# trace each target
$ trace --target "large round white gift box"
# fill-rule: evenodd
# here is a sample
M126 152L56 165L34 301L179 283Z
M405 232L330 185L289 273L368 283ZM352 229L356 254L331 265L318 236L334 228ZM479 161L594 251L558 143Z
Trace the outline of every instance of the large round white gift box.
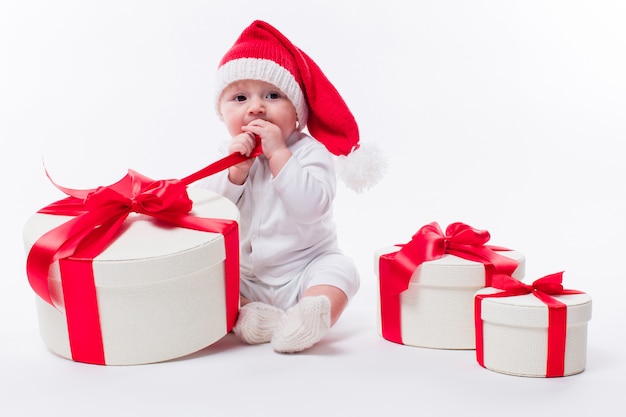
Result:
M132 365L159 362L181 357L198 351L216 342L227 334L225 272L225 253L224 236L218 233L206 232L171 226L145 215L131 213L123 225L124 231L115 241L93 260L93 270L106 365ZM51 266L48 280L53 306L36 296L40 335L50 351L64 358L72 359L65 312L60 272L57 262ZM195 216L239 221L239 211L231 201L213 192L191 187L187 191L194 204L190 214ZM73 217L36 213L25 224L23 233L26 253L43 234Z
M474 295L476 291L486 286L485 268L482 263L464 259L454 255L445 254L441 258L423 263L414 271L407 290L400 294L402 344L410 346L441 349L475 349L474 302ZM498 251L497 253L516 260L519 264L513 275L518 279L523 279L525 272L525 256L517 251ZM401 249L398 245L377 250L374 255L376 276L379 277L379 260L382 255L392 253ZM379 333L383 334L379 302L378 327Z

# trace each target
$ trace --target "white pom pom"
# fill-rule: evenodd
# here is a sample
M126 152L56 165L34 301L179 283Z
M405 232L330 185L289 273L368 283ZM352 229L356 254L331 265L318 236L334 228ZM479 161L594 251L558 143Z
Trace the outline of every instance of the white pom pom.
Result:
M374 144L362 144L359 148L348 155L339 157L336 164L338 178L350 188L359 193L372 187L385 175L387 167L386 156L378 146Z

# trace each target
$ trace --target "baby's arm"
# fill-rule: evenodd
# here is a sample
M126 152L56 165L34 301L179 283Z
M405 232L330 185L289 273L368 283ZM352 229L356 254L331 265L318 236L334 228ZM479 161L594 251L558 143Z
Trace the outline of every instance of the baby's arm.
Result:
M272 183L278 195L290 216L302 223L308 223L318 221L321 216L330 212L336 189L336 179L333 160L324 146L318 145L315 150L310 148L305 151L294 150L294 155L286 164L279 175L275 177Z

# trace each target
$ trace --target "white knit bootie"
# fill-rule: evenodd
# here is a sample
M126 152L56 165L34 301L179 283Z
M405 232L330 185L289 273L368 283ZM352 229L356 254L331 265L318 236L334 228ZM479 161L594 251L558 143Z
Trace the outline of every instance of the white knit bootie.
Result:
M283 316L271 339L272 346L276 352L285 353L293 353L302 351L312 346L324 337L330 327L330 302L327 296L310 296L301 298L298 304L288 309Z
M269 342L284 312L282 309L260 302L250 302L240 308L237 321L232 331L244 342L248 344L257 344Z

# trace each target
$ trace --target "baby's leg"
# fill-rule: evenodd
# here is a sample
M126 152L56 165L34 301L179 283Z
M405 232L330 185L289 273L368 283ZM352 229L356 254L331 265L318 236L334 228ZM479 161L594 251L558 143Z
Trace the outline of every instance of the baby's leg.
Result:
M331 285L315 285L306 290L303 294L303 297L323 295L329 298L330 304L330 326L332 327L337 321L348 304L348 299L345 293L340 289Z

